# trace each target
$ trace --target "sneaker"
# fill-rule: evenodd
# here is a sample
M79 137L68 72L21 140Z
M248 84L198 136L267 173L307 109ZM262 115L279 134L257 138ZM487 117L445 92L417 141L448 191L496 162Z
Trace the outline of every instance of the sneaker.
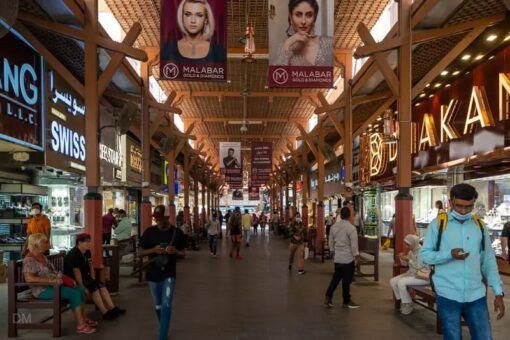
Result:
M102 316L103 320L114 320L120 315L113 310L109 310L104 314Z
M246 247L249 247L251 245L248 243L246 243Z
M325 301L324 303L326 307L331 308L334 306L332 302L332 299L326 296Z
M288 270L291 271L292 271L292 266L290 263L288 266Z
M96 329L92 327L85 323L83 325L79 326L76 328L76 332L79 334L92 334L96 332Z
M298 270L298 274L301 275L305 274L306 272L303 270Z
M212 254L213 257L216 257L216 254Z
M410 315L413 311L413 304L411 303L403 303L401 307L401 314L406 315Z
M343 307L343 308L356 309L360 307L361 306L357 304L352 301L348 302L350 303L345 304L344 302Z
M242 260L242 257L239 255L238 255L234 258L237 260Z

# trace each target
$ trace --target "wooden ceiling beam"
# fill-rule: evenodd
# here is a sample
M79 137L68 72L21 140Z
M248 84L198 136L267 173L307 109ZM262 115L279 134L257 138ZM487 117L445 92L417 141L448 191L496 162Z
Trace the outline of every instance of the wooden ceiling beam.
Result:
M253 97L287 97L291 98L314 97L316 94L316 92L308 91L297 90L295 91L283 91L279 92L261 91L257 91L249 92L248 98ZM180 98L189 97L187 98L200 97L242 97L240 91L193 91L178 91L177 94Z
M230 121L241 121L244 119L241 117L184 117L180 117L186 122L197 122L202 123L207 122L220 123L224 123ZM292 123L296 122L298 123L303 122L304 118L300 117L283 118L265 117L249 117L249 116L245 118L247 122L256 121L271 123ZM274 115L279 116L278 113Z
M84 26L85 22L85 17L83 11L83 7L77 4L78 3L74 0L64 0L64 3L73 14L75 18L78 22L80 25Z
M211 139L216 139L220 138L227 139L227 138L234 139L280 139L290 137L295 137L295 135L287 134L270 134L266 135L262 134L258 135L252 134L198 134L194 135L198 138Z

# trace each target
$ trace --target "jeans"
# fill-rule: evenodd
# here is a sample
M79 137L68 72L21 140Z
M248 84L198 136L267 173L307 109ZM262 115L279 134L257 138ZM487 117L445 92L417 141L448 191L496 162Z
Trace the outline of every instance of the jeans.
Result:
M208 237L210 252L215 255L216 255L217 247L217 235L208 235Z
M332 278L329 286L326 293L326 296L331 299L333 298L333 294L337 287L341 280L342 281L343 303L347 304L351 302L350 289L350 285L353 279L355 268L354 262L347 264L335 263L335 271Z
M170 325L172 310L172 303L176 280L172 277L171 277L159 282L154 282L150 281L148 282L151 293L155 307L156 313L160 324L159 335L159 340L167 340Z
M462 303L437 296L436 301L438 314L442 323L443 337L444 340L462 340L461 319L462 315L468 326L472 340L492 340L491 328L487 304L486 297L467 303Z
M250 230L248 229L243 229L243 236L245 243L247 243L248 244L250 240Z
M428 285L430 282L420 279L413 276L407 276L403 274L394 277L390 281L390 285L392 288L396 299L401 301L403 303L411 303L412 299L407 289L407 286L412 285Z
M112 244L111 243L111 238L112 234L110 233L103 233L102 236L103 244L108 245ZM109 257L111 256L109 251L110 250L102 248L104 249L103 251L105 255L103 256Z

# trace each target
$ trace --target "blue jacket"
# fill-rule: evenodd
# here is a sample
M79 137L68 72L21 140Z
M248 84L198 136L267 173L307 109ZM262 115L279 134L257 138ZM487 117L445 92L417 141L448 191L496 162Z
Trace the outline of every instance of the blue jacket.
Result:
M462 303L471 302L486 296L486 288L482 280L484 276L492 289L495 295L502 295L503 287L500 278L494 251L491 246L491 242L486 228L484 228L485 238L485 248L483 252L481 247L482 237L481 230L472 218L462 224L449 215L447 225L442 235L440 250L435 251L438 234L437 218L430 223L420 254L425 264L435 265L435 273L432 278L436 292L439 296ZM465 252L469 252L469 256L464 260L455 260L450 253L453 248L462 248Z

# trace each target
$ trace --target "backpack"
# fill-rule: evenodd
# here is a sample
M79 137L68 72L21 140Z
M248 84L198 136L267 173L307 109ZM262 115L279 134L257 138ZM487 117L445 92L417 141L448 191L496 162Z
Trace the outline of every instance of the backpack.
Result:
M443 233L447 226L448 216L446 212L442 212L438 214L437 220L438 222L437 228L438 226L438 234L436 242L435 251L439 251L440 249L442 238ZM477 214L472 214L473 219L479 228L482 234L481 246L481 250L485 252L485 241L484 224ZM432 278L435 272L435 266L431 265L431 269L429 278L432 290L435 292L435 290Z

